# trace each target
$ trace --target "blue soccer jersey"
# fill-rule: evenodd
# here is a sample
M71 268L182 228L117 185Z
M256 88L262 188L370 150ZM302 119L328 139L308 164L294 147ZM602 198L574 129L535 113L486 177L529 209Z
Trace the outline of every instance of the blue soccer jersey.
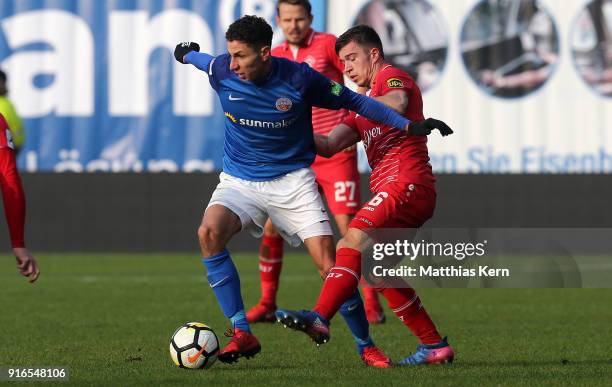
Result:
M311 116L313 106L331 109L346 108L366 117L401 129L411 121L372 99L360 95L320 74L303 63L299 64L282 58L271 58L271 69L265 80L258 84L240 79L229 67L231 57L227 54L216 57L193 51L185 55L185 61L208 73L210 84L218 95L226 117L223 169L227 174L249 181L265 181L274 179L295 170L310 166L316 157Z

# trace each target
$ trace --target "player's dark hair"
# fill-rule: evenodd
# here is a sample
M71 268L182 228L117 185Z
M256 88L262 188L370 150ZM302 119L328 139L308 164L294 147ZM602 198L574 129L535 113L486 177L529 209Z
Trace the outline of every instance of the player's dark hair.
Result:
M279 9L280 9L280 5L283 4L298 5L304 7L308 14L312 16L312 7L309 0L278 0L276 8L277 12L277 16L278 15L280 14Z
M7 78L7 76L5 72L1 70L0 71L0 81L2 82L6 82Z
M225 36L227 41L241 41L254 48L258 49L265 46L272 46L272 41L273 31L271 27L263 18L252 15L246 15L235 21L229 26Z
M381 57L384 59L384 53L381 40L377 32L371 27L363 24L352 27L337 38L335 46L336 53L339 53L340 50L351 42L355 42L356 44L369 48L367 49L375 48L379 49Z

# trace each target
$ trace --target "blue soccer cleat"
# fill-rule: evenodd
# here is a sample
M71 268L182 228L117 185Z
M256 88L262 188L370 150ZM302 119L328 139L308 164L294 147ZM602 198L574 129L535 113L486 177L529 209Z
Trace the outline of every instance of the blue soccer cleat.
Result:
M417 351L404 359L397 363L397 365L414 365L435 364L452 363L454 359L454 352L448 343L445 336L438 344L428 345L421 344L417 346Z
M323 344L329 341L330 337L329 322L317 313L312 311L305 310L299 311L280 309L278 309L275 314L276 318L279 323L283 324L285 328L289 328L306 333L317 345Z

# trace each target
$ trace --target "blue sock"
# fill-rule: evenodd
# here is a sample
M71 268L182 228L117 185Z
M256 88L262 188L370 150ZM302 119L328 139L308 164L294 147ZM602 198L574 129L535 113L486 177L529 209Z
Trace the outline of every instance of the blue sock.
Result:
M344 318L356 342L359 353L360 353L366 348L375 345L369 334L369 324L366 317L364 305L358 290L356 290L354 294L346 301L342 305L339 311Z
M245 316L243 301L240 290L240 281L238 273L234 264L227 250L223 251L213 256L201 259L207 270L207 276L209 284L213 290L224 315L230 319L234 328L238 328L251 333L250 328Z
M238 328L244 331L251 332L250 327L246 318L245 314L244 309L242 309L232 316L230 319L234 328Z

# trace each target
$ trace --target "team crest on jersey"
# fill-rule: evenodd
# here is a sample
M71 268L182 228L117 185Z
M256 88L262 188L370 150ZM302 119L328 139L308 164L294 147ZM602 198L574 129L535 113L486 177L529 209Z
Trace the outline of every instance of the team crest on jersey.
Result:
M403 82L401 79L397 78L391 78L387 80L387 84L389 88L403 88L404 86Z
M276 100L276 109L280 111L286 111L290 110L292 106L292 101L288 98L282 97Z
M310 55L308 55L304 60L303 62L309 65L309 66L314 68L314 66L316 62L316 58L314 56Z

